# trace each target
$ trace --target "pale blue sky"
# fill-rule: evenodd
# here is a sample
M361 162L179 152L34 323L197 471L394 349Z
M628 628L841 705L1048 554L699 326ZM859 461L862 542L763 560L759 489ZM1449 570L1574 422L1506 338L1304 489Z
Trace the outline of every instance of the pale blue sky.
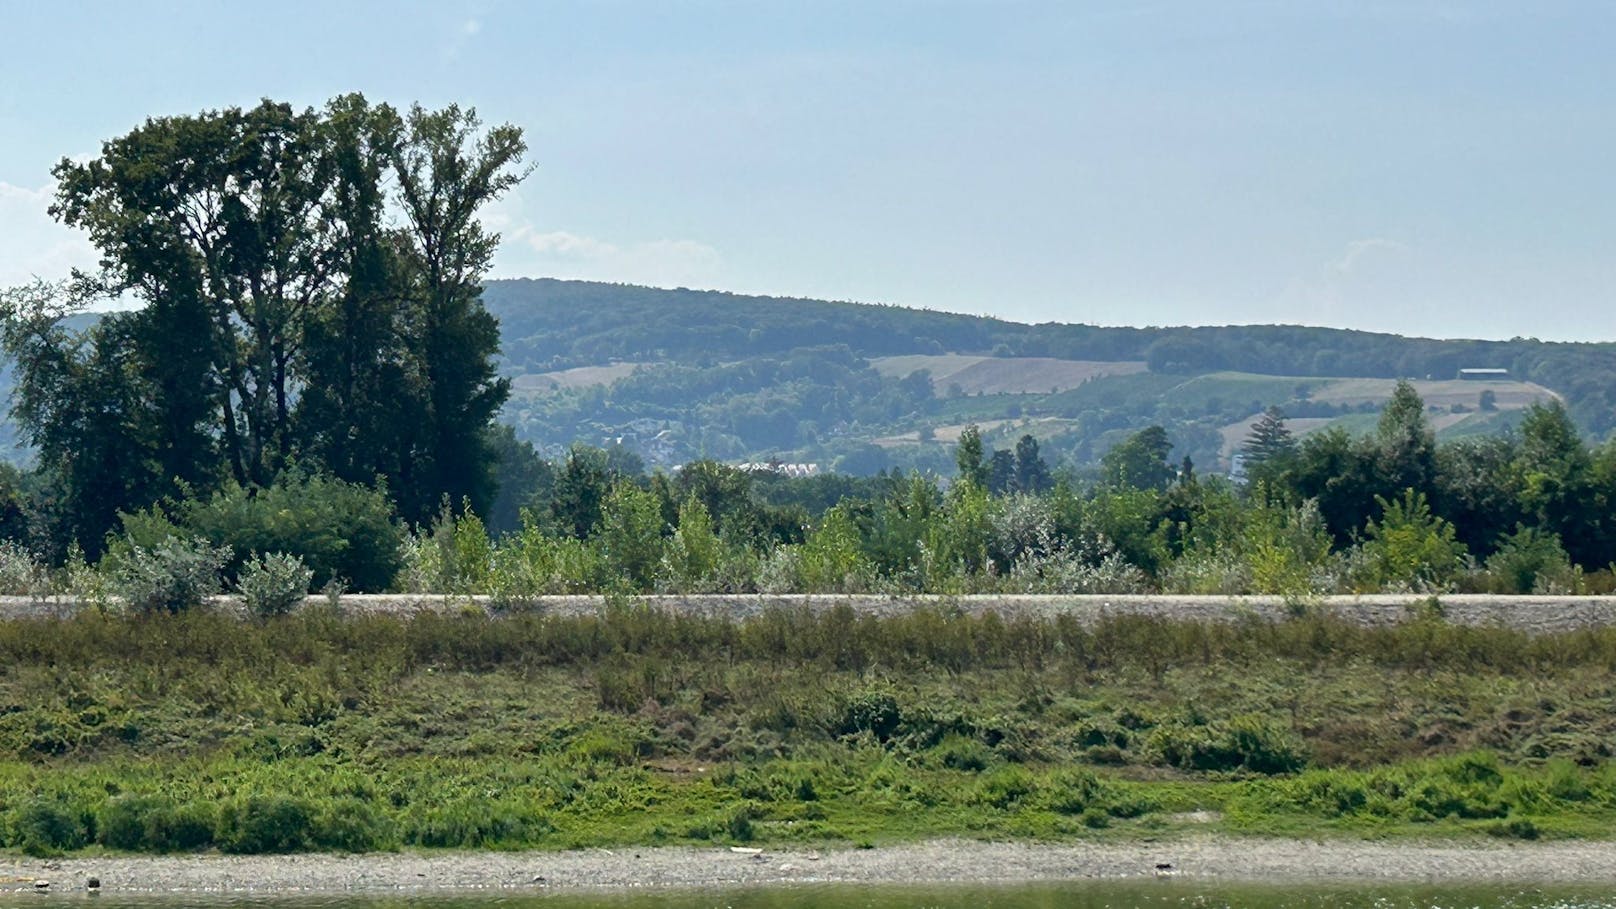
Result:
M275 98L311 105L352 89L396 104L461 102L526 129L536 173L489 217L505 234L497 276L545 275L894 303L1016 318L1122 324L1307 323L1435 335L1616 340L1616 7L1608 3L962 3L629 3L49 3L0 0L0 283L60 274L90 258L83 241L46 219L51 165L155 116Z

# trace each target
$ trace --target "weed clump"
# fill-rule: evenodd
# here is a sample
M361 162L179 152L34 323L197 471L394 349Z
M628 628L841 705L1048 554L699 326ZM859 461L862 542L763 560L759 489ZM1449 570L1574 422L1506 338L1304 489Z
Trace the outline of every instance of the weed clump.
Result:
M271 553L249 559L242 567L237 582L238 589L248 610L255 615L262 617L284 615L306 599L314 571L305 566L300 557L283 553Z
M114 589L132 611L149 614L159 612L177 613L196 608L221 589L221 571L231 558L232 550L228 546L214 547L200 540L172 537L150 548L134 544L118 560L114 576Z

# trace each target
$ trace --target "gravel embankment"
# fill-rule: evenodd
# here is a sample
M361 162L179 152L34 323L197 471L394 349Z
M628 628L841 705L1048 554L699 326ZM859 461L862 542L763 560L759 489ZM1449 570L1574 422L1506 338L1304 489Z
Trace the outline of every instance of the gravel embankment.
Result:
M1146 615L1200 621L1280 620L1302 609L1320 609L1365 625L1387 625L1405 621L1430 598L1410 595L1341 596L1312 598L1299 603L1276 597L1149 595L996 595L949 597L929 596L895 597L864 595L666 595L638 597L633 601L654 608L694 615L747 619L773 608L807 608L821 611L845 604L862 615L890 616L926 605L972 613L997 612L1001 617L1070 615L1087 624L1109 615ZM1616 596L1503 596L1470 594L1439 597L1444 619L1462 625L1507 627L1534 633L1550 633L1616 625ZM484 608L499 613L487 598L404 595L349 595L341 598L340 609L350 613L382 612L404 614ZM0 597L0 618L65 616L92 606L64 598ZM555 596L538 598L517 608L524 611L563 615L591 614L603 609L606 599L596 596ZM240 608L231 597L216 598L222 608ZM324 597L310 597L308 608L327 605Z
M49 881L49 893L82 892L92 876L106 893L308 893L710 887L840 883L1001 883L1104 878L1123 879L1171 875L1190 880L1269 882L1339 881L1616 883L1616 842L1595 842L1501 845L1224 839L1207 837L1165 843L1082 845L981 843L951 840L865 850L764 851L749 855L723 848L664 848L512 853L399 853L360 855L124 857L50 860L0 859L0 890L35 890L37 880Z

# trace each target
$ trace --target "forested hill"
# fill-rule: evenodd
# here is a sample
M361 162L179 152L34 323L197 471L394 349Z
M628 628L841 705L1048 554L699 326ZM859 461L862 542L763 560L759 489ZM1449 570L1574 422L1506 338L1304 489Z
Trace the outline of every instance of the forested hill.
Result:
M522 434L552 449L576 438L595 444L622 437L656 461L690 454L734 458L768 456L834 461L853 453L861 466L943 463L941 451L926 452L928 442L948 443L951 430L966 421L1027 430L1056 446L1055 458L1090 462L1119 432L1156 422L1170 427L1181 452L1203 458L1227 456L1229 440L1259 406L1280 405L1298 419L1340 421L1373 409L1390 385L1345 380L1413 378L1427 381L1446 432L1468 434L1509 426L1511 408L1553 394L1561 397L1584 432L1603 438L1616 426L1616 344L1424 339L1369 332L1286 325L1132 328L1056 323L1029 325L993 318L879 305L548 279L490 281L484 299L501 321L506 373L518 381L507 415ZM1443 385L1464 368L1507 368L1510 381L1495 388L1505 405L1494 412L1477 400L1480 387ZM660 434L660 455L645 439Z
M1139 328L1049 322L1031 325L993 318L895 306L548 279L489 281L484 300L501 321L506 358L517 372L546 371L618 361L733 359L787 353L797 348L844 345L861 357L953 353L1108 361L1141 360L1154 372L1192 374L1220 371L1311 377L1451 377L1465 367L1504 367L1515 376L1554 388L1573 402L1580 424L1602 433L1616 425L1616 343L1567 343L1520 339L1505 341L1413 338L1384 333L1288 325Z
M503 372L513 380L513 395L500 418L552 455L573 443L620 444L654 465L670 466L695 457L806 462L862 473L894 466L952 470L951 447L963 426L976 423L989 444L1008 448L1023 434L1036 437L1050 463L1091 464L1112 444L1147 425L1165 426L1176 450L1206 468L1224 467L1254 418L1269 405L1281 406L1299 434L1334 425L1354 432L1367 429L1396 378L1414 378L1444 439L1510 428L1531 402L1561 397L1585 434L1606 438L1616 426L1616 345L1431 339L1299 326L1124 328L1055 323L1029 325L992 318L892 306L547 279L488 281L484 301L501 322ZM1460 368L1507 368L1508 380L1490 383L1454 382ZM9 422L0 424L0 444L23 459Z

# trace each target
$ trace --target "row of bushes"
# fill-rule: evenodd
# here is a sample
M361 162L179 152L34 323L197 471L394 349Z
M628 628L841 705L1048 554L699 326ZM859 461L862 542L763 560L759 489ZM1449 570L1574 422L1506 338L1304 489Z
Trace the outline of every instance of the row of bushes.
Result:
M1485 828L1496 835L1536 839L1539 826L1529 819L1569 815L1595 815L1616 808L1616 766L1608 763L1589 770L1559 758L1537 766L1507 766L1493 752L1474 752L1441 759L1366 770L1314 769L1289 778L1268 780L1250 787L1227 806L1233 821L1254 830L1277 816L1298 816L1371 825L1426 824L1452 820L1500 822Z
M422 810L399 822L371 803L357 798L307 799L281 795L252 796L217 805L212 802L183 802L161 795L111 797L93 813L77 813L59 801L36 798L9 812L4 827L4 844L36 856L54 855L95 844L132 852L169 853L215 848L226 853L249 854L300 852L312 850L358 852L389 850L404 845L451 848L483 848L534 844L550 829L542 817L529 817L494 804L466 804Z
M1595 594L1616 587L1616 574L1574 566L1559 536L1537 527L1519 526L1478 563L1422 495L1412 491L1380 503L1381 512L1350 545L1337 546L1315 502L1289 505L1207 482L1167 490L1101 489L1082 496L1063 486L1045 494L992 495L968 481L943 491L934 480L918 476L891 480L883 499L840 501L806 524L761 534L719 504L711 510L697 489L675 506L667 483L620 478L596 503L598 514L581 532L529 511L520 529L495 539L475 514L446 505L431 525L409 532L394 521L384 491L293 472L263 490L227 489L202 502L190 500L123 516L121 532L92 567L74 550L60 569L48 570L17 542L0 543L0 592L66 592L93 598L120 597L138 609L179 609L220 588L238 589L261 613L281 612L311 589L488 595L510 604L549 594L610 592L749 593L1136 593L1313 595L1391 591Z

